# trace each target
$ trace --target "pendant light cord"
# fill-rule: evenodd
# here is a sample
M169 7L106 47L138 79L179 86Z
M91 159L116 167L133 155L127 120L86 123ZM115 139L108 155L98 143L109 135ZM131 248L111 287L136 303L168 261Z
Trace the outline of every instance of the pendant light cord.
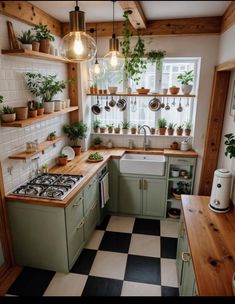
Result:
M115 38L114 25L114 19L115 21L114 16L115 11L114 8L115 0L112 0L113 4L113 29L112 38Z
M97 45L97 22L96 25L96 31L95 29L96 33L96 47ZM97 54L97 50L96 52L96 59L95 64L98 64Z

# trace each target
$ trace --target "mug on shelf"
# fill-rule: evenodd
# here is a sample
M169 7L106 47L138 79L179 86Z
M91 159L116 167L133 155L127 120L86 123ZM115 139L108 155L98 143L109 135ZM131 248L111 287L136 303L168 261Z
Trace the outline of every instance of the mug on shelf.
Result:
M171 172L171 176L174 177L179 177L179 169L175 168L173 168Z

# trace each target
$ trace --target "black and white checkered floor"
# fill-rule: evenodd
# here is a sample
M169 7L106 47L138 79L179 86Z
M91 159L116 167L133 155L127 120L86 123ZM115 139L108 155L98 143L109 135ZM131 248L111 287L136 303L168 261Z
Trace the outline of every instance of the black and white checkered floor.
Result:
M59 273L25 267L16 280L9 289L6 295L35 296L143 296L178 296L178 285L176 269L176 254L178 227L178 222L143 219L130 217L108 216L104 221L94 232L89 242L77 260L74 266L69 274Z

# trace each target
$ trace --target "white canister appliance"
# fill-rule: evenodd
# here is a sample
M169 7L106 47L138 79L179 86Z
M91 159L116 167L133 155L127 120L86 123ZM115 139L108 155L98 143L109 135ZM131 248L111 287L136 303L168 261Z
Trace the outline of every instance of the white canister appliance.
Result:
M214 173L213 183L209 206L209 208L215 212L222 213L228 212L230 209L230 195L232 176L231 172L225 169L216 169Z

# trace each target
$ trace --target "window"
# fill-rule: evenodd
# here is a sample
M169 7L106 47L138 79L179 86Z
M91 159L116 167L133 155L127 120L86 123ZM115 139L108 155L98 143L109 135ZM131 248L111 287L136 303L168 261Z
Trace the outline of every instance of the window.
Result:
M110 101L110 97L99 97L99 101L103 106L103 110L101 114L97 116L92 114L92 120L99 119L104 125L112 123L116 125L124 120L128 121L132 124L141 125L146 124L152 127L157 127L157 120L160 118L165 118L169 124L169 122L180 124L184 123L186 121L192 121L194 105L193 98L167 97L160 97L161 103L167 104L171 107L168 111L164 108L156 112L150 110L148 104L151 98L138 96L136 97L131 96L125 98L127 101L127 107L126 111L122 112L115 106L108 112L104 110L105 103ZM156 66L148 63L146 72L142 74L138 86L131 80L125 85L131 87L133 92L135 92L137 88L144 87L149 88L153 92L160 92L164 88L168 88L173 85L181 87L181 86L177 79L177 75L185 71L193 70L195 74L192 94L195 94L197 86L197 78L199 62L200 62L198 58L168 58L164 59L161 72L157 70ZM123 70L118 72L106 72L104 76L96 81L99 88L106 89L110 86L118 86L118 92L124 92ZM91 103L95 104L97 101L96 97L92 97ZM177 109L181 105L184 111L180 112ZM118 96L113 97L117 101L120 97ZM98 59L101 64L103 59ZM89 78L93 78L91 74Z

